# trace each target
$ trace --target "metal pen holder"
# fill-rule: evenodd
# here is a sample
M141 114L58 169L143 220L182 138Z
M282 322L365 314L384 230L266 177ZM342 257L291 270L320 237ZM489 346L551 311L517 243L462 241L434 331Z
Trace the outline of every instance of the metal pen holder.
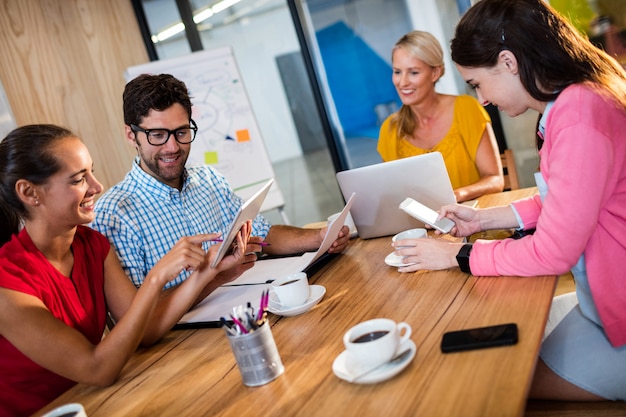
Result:
M233 335L226 331L226 334L237 363L244 385L252 387L263 385L275 379L285 371L273 337L269 323L266 322L262 325L250 333L238 335Z

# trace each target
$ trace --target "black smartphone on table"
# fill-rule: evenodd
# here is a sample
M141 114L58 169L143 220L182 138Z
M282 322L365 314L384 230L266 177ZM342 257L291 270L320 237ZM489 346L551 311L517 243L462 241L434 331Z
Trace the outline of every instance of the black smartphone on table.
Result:
M469 329L448 332L443 335L441 346L441 352L446 353L500 346L517 344L518 338L518 329L516 323L507 323L498 325Z

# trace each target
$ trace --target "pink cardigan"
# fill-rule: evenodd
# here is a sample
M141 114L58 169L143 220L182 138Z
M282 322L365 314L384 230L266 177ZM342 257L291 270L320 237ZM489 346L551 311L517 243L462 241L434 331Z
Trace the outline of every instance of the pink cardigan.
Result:
M549 189L543 205L538 196L514 202L526 229L537 228L533 235L519 240L477 241L470 256L470 268L475 276L513 275L518 276L532 276L548 274L561 274L570 270L584 251L591 294L605 331L612 345L616 347L626 344L626 111L608 102L588 85L574 85L567 88L560 94L547 117L544 143L540 153L540 169Z

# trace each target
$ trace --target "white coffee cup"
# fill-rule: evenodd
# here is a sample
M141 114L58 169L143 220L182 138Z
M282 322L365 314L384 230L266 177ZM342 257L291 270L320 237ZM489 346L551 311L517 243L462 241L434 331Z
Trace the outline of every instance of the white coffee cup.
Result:
M391 360L399 351L401 345L410 338L412 331L411 326L404 322L397 323L392 320L383 318L377 318L360 323L349 329L344 335L343 341L347 351L351 354L358 364L369 368L378 366Z
M87 417L86 413L83 407L80 403L71 403L58 407L47 413L43 417Z
M344 225L348 227L349 229L350 234L354 234L356 231L356 227L353 220L350 212L349 211L344 221ZM341 213L339 212L333 214L327 218L327 219L329 226L331 222L338 218Z
M396 243L395 242L400 240L409 239L414 239L428 237L426 228L416 228L412 229L406 230L397 234L392 237L392 242ZM396 247L400 248L401 246Z
M302 305L309 297L309 286L307 276L305 272L298 272L300 273L291 274L274 280L271 285L271 289L276 296L283 307L293 307Z

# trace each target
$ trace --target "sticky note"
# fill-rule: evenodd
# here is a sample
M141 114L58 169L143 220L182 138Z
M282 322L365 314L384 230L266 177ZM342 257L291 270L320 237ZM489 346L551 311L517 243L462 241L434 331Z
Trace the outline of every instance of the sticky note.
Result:
M237 130L236 133L237 141L240 142L245 142L250 141L250 137L249 130L247 129L243 129L241 130Z
M210 151L204 153L205 164L217 164L218 162L218 153L215 151Z

